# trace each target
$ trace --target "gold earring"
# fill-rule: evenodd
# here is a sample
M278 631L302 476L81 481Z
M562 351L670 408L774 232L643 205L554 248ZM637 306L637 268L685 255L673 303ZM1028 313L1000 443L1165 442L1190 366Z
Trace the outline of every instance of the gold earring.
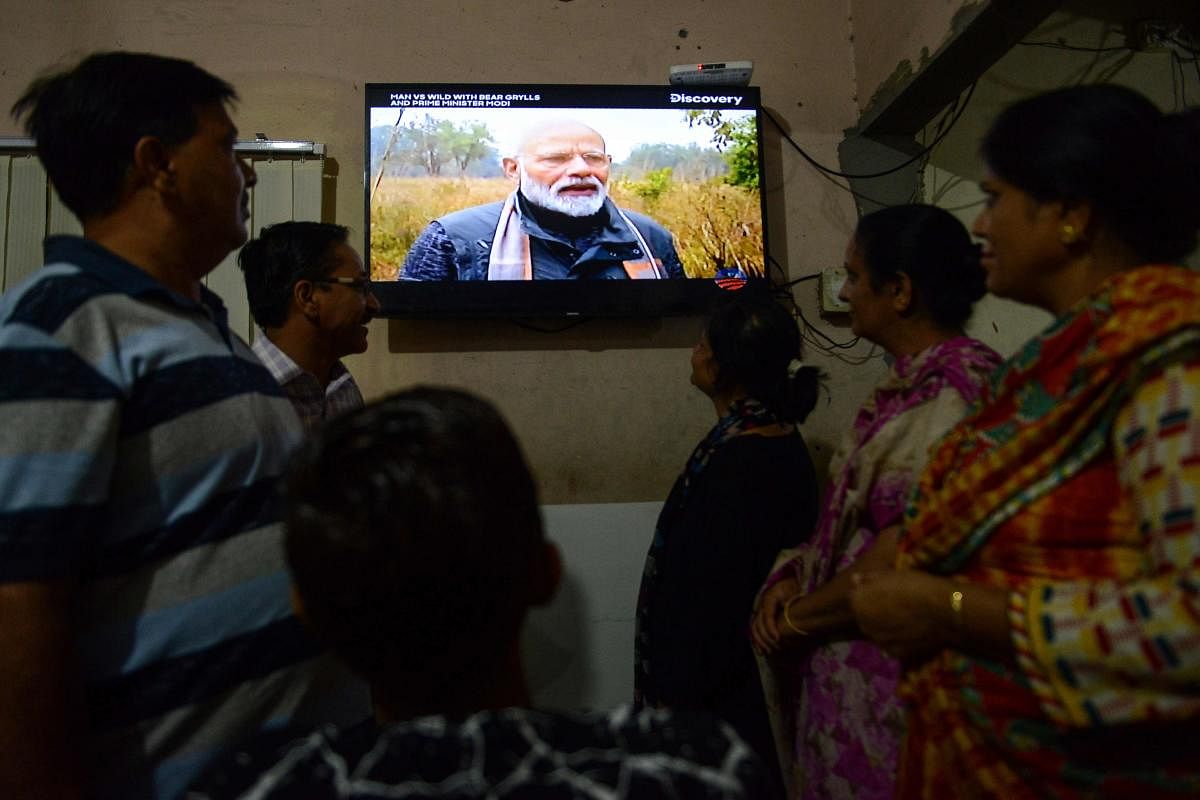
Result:
M1072 225L1068 224L1064 224L1061 229L1060 234L1060 242L1065 245L1073 244L1079 241L1080 235L1076 228Z

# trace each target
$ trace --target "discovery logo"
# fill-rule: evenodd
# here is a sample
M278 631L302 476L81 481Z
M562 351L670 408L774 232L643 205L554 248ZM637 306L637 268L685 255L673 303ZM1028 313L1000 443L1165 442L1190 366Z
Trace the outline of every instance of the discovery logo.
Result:
M720 95L698 94L688 94L671 92L669 96L670 103L691 104L733 105L738 107L744 99L744 95Z

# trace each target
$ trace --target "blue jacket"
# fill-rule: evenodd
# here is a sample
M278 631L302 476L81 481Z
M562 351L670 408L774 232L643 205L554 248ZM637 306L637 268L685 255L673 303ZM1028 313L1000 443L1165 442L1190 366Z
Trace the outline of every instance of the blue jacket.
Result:
M523 230L530 236L530 250L534 279L627 279L624 262L644 262L646 258L634 237L617 215L611 200L606 199L592 226L580 219L581 229L575 237L544 228L530 211L524 198L519 195L517 209ZM487 280L490 254L503 202L499 201L457 211L433 221L412 245L398 276L402 280ZM625 210L661 263L667 275L673 278L684 278L684 271L669 231L645 215Z

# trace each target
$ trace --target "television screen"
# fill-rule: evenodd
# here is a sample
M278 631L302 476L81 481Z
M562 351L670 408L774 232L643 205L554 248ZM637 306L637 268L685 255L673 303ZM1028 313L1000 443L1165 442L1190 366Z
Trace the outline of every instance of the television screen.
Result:
M385 316L648 316L701 312L723 293L766 278L759 93L755 87L566 85L397 84L375 83L366 85L366 257Z

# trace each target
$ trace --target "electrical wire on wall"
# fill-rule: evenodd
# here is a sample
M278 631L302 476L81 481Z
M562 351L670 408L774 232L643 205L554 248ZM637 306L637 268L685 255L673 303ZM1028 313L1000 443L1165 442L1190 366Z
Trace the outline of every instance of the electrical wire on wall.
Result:
M1102 32L1100 42L1091 46L1068 43L1064 38L1053 41L1019 41L1018 46L1044 48L1096 54L1096 58L1072 83L1102 83L1110 81L1132 61L1138 53L1147 51L1130 44L1128 38L1134 35L1127 29L1109 27ZM1170 49L1170 72L1175 110L1188 107L1187 86L1187 65L1191 64L1195 71L1197 80L1200 81L1200 47L1187 29L1180 26L1167 26L1156 32L1156 44ZM1120 59L1104 66L1098 74L1091 73L1109 53L1123 53ZM1107 45L1104 41L1110 34L1120 34L1127 37L1126 42L1120 45ZM1191 58L1184 57L1183 53L1190 54Z
M925 140L928 126L921 131L921 144L925 149L925 154L920 163L917 170L917 175L924 175L931 159L933 148L937 141L941 141L961 115L961 111L965 109L966 102L970 99L976 84L972 83L970 92L966 96L960 95L943 113L936 125L933 134L935 143L925 148ZM922 181L917 181L914 186L913 192L910 196L909 203L915 203L921 201ZM958 108L961 101L962 109Z
M936 124L931 142L911 157L885 170L862 174L848 173L828 167L816 160L787 133L777 119L764 108L764 114L784 140L825 178L839 188L857 198L882 206L889 205L856 191L850 186L841 182L837 178L863 180L878 178L894 174L921 159L921 170L932 152L947 136L961 117L975 90L977 83L972 83L943 113ZM768 256L769 268L775 268L781 280L772 288L779 299L786 301L799 321L803 340L815 350L849 365L858 366L881 356L874 344L865 355L852 355L846 352L857 347L861 341L859 337L840 342L828 335L809 320L795 299L793 289L796 285L820 278L819 272L788 280L786 270L774 257Z
M923 173L930 161L932 152L953 130L969 104L978 83L974 82L943 111L931 132L928 124L921 132L921 149L914 155L887 169L869 173L848 173L822 164L793 139L775 116L764 108L764 115L784 141L825 178L839 188L857 198L880 206L889 205L856 191L854 187L837 180L867 180L891 175L919 161L918 171ZM1122 29L1109 27L1104 30L1096 45L1077 45L1061 39L1054 41L1024 41L1017 44L1022 47L1051 49L1094 54L1095 58L1066 83L1101 83L1109 81L1126 68L1141 50L1135 49L1127 42L1117 45L1108 45L1105 40ZM768 255L768 271L774 268L781 280L773 285L780 299L787 302L800 322L805 342L825 354L851 364L861 364L877 356L874 346L866 356L849 356L845 351L859 345L858 337L842 342L837 341L813 325L795 301L792 289L799 284L819 278L819 274L809 274L788 281L784 267ZM1188 106L1186 66L1190 64L1200 81L1200 42L1185 29L1175 28L1162 40L1170 46L1170 69L1176 109ZM917 202L919 189L915 189L909 202ZM926 135L933 138L926 144Z
M952 119L950 123L931 143L916 154L894 166L877 172L860 174L843 172L823 165L805 151L785 130L772 114L764 110L765 116L773 125L782 138L787 141L798 154L820 171L831 176L849 179L872 179L891 175L908 166L919 159L926 157L949 133L965 110L977 86L974 81L966 90L965 99L961 95L951 107ZM847 187L843 187L848 191L852 191Z
M812 323L804 313L802 307L796 301L792 290L796 285L821 278L819 273L812 273L773 286L773 293L777 299L785 302L800 324L801 334L804 342L825 355L852 366L857 366L879 356L874 345L865 355L852 355L845 352L858 346L861 340L858 336L845 341L837 341ZM769 262L783 274L783 266L771 256Z

